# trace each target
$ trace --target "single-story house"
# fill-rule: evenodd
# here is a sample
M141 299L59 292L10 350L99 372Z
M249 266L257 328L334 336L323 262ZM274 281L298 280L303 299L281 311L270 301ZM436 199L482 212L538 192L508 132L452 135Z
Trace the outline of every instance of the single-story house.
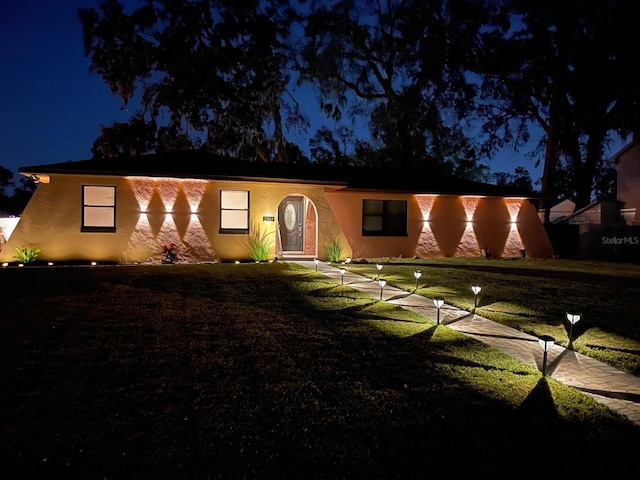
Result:
M271 239L271 258L326 258L325 249L331 241L340 243L345 258L416 257L521 257L551 258L553 250L531 198L497 185L435 176L426 168L388 169L248 162L197 151L147 155L133 158L96 159L23 167L18 172L36 180L39 184L13 233L0 253L0 262L15 262L15 247L37 246L41 251L38 260L57 262L88 261L124 263L161 263L163 245L175 244L179 262L214 262L250 260L248 244L253 235Z

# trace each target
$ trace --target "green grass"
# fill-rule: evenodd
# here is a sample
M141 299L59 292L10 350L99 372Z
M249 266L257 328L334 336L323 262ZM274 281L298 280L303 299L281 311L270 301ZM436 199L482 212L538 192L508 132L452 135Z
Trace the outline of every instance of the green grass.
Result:
M569 333L572 333L573 349L634 375L640 376L640 323L638 319L638 297L640 293L640 265L589 261L516 259L406 259L372 259L366 264L351 263L351 271L373 278L377 275L376 262L384 264L381 274L391 285L410 291L415 291L416 282L413 272L418 268L422 273L416 293L432 298L441 295L447 303L469 311L474 309L474 296L470 286L479 284L482 288L478 298L477 314L535 336L550 335L561 345L569 346ZM580 313L582 318L574 326L572 332L565 313Z
M640 442L640 428L585 395L447 327L365 295L320 274L295 265L278 263L205 265L13 268L0 270L0 372L3 388L0 398L0 478L134 479L283 478L361 479L424 478L446 469L459 472L461 462L476 473L502 474L515 463L518 468L552 468L555 475L592 473L595 465L606 464L609 474L624 473L635 467L635 453Z

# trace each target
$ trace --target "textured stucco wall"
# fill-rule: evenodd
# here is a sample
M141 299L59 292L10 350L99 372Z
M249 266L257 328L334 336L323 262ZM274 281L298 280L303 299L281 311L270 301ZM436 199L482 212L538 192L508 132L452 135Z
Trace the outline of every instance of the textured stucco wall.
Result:
M526 250L526 255L533 258L548 258L554 254L548 237L533 205L527 199L512 199L446 195L418 195L368 192L332 192L327 197L350 244L355 258L364 258L390 256L418 257L479 257L484 249L491 257L520 257L522 250ZM362 236L362 199L406 199L408 207L408 235L403 237Z
M343 258L464 256L478 257L484 249L493 257L519 256L524 248L530 257L550 257L554 252L533 205L528 200L352 191L331 187L290 183L159 179L140 177L129 178L80 175L53 175L50 182L39 185L8 242L0 252L0 262L14 262L15 246L35 245L41 248L40 261L105 261L123 263L161 263L162 245L176 244L179 262L249 261L249 240L252 233L263 234L273 242L272 257L278 256L277 221L265 221L263 217L277 217L278 204L289 195L301 195L307 199L307 213L305 254L325 259L324 249L331 240L338 240L343 248ZM408 235L401 237L362 236L362 199L389 199L406 200L408 208ZM116 231L100 233L81 232L82 185L116 185ZM223 234L219 233L220 191L225 189L250 191L250 234Z
M276 222L265 222L263 216L277 217L278 204L287 196L294 194L302 195L312 202L322 223L319 227L318 237L338 235L347 247L331 209L324 197L325 186L261 182L184 180L139 177L129 178L80 175L53 175L50 182L39 185L8 242L0 253L0 262L13 262L14 246L38 245L42 250L38 260L59 261L93 260L126 263L158 263L162 261L162 245L176 243L180 262L211 262L249 259L248 246L250 234L219 234L220 189L250 190L250 223L252 232L260 232L273 240L273 258L276 254ZM116 231L100 233L81 232L82 185L116 185ZM322 258L322 245L316 245L315 233L310 247Z

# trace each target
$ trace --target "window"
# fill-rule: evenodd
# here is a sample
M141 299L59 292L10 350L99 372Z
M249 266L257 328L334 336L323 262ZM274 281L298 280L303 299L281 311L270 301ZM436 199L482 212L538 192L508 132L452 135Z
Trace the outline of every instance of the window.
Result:
M82 190L83 199L82 222L81 231L88 232L115 232L115 210L116 186L108 186L83 185Z
M222 190L220 200L220 233L249 233L249 191Z
M362 231L362 236L407 236L407 202L403 200L378 200L364 199L363 204Z

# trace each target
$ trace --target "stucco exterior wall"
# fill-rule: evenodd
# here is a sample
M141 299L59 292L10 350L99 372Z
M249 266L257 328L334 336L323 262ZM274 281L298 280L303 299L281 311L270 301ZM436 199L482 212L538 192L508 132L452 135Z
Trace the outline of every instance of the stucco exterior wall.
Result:
M163 245L175 243L179 262L249 261L249 241L252 234L265 235L273 245L271 258L280 255L277 227L278 205L289 195L305 196L306 213L304 254L326 260L325 247L335 239L343 246L343 258L410 257L478 257L485 252L494 257L520 256L523 249L529 257L542 258L553 256L553 250L535 208L528 200L446 195L416 195L405 193L348 190L330 186L292 183L208 180L78 175L52 175L49 183L40 183L8 242L0 252L0 262L14 262L15 246L38 246L41 250L39 261L95 261L125 263L161 263ZM407 201L407 236L362 236L362 207L364 199ZM111 185L116 187L115 232L82 232L82 185ZM220 233L220 190L242 190L250 192L250 234Z
M367 192L349 192L337 191L326 194L328 201L335 213L356 258L371 258L388 256L399 257L478 257L485 253L494 258L521 256L523 250L531 258L547 258L553 256L553 249L533 204L526 199L515 199L446 195L421 195ZM362 203L363 199L407 200L407 236L362 236Z
M273 240L273 258L276 254L276 221L265 221L263 217L277 217L278 204L288 195L297 194L305 196L315 207L319 220L318 237L332 238L336 236L341 240L348 255L350 251L329 205L324 196L325 186L289 183L160 179L144 177L116 177L81 175L52 175L49 183L40 183L9 240L0 253L0 262L14 262L14 246L37 245L41 250L39 261L96 261L126 263L160 263L162 259L162 245L175 242L180 262L194 262L243 261L249 259L248 244L250 234L219 234L220 210L220 189L250 191L250 219L251 233L260 232ZM82 185L114 185L116 189L116 232L82 232ZM322 258L322 240L316 253Z

